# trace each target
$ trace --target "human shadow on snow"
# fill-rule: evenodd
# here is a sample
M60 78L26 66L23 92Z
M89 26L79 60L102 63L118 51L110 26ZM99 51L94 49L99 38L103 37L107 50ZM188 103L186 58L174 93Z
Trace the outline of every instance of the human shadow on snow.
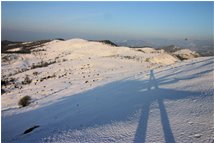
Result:
M163 98L156 96L158 97L154 97L153 100L148 101L147 104L144 105L142 110L139 122L135 135L134 142L139 143L141 142L142 143L146 142L146 134L148 121L149 115L150 105L156 100L158 103L160 112L162 128L163 129L164 137L166 143L175 143L175 141L170 125L169 119L163 102ZM156 82L155 76L153 70L150 70L150 77L148 87L148 91L150 91L152 90L150 89L154 87L153 91L157 91L160 92L160 95L169 95L173 94L174 91L168 91L165 89L159 89L158 84L157 80ZM179 93L177 92L174 95ZM151 95L154 96L154 94ZM162 93L164 94L161 94Z

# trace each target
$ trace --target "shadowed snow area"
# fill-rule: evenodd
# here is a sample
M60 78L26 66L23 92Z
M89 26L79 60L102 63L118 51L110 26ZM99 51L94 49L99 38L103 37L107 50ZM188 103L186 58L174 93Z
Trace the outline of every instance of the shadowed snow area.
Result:
M150 69L142 73L136 72L118 80L111 80L104 84L99 84L94 87L71 96L63 96L52 103L34 108L29 106L28 109L12 109L2 111L2 142L25 143L34 143L40 142L44 143L89 142L119 142L123 143L163 142L169 143L182 142L202 142L213 143L213 116L214 112L213 107L213 77L214 57L207 57L205 58L199 58L182 62L176 63L173 67L169 66L164 66L160 68ZM36 125L40 126L27 134L23 134L24 131Z

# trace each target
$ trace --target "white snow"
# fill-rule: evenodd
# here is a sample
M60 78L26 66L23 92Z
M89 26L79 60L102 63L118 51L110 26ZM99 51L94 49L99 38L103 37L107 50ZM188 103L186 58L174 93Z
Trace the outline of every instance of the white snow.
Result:
M178 59L168 54L160 54L160 55L150 58L149 57L149 61L152 63L155 63L167 65L168 64L172 64L180 60L178 60Z
M193 51L189 50L191 49L182 49L173 53L176 54L195 54L197 52Z
M6 50L12 52L19 51L23 48L13 48L15 49Z
M51 142L122 142L171 142L213 142L213 116L214 112L213 107L213 77L214 57L204 57L181 61L164 52L144 52L131 49L127 47L114 47L101 43L88 41L80 39L73 39L65 41L54 40L39 49L45 49L45 51L34 52L29 55L18 54L18 60L9 63L4 61L2 64L2 77L12 77L16 79L16 84L22 86L21 90L10 85L4 88L9 90L1 96L2 104L2 142L24 143ZM32 96L33 102L28 106L20 109L17 104L20 98L26 95ZM29 69L33 63L37 64L41 61L55 61L57 62L45 67ZM26 75L30 75L32 83L25 85L21 84ZM22 134L28 129L36 125L40 126L27 134ZM23 69L29 67L26 71L17 73L17 70ZM41 79L53 75L55 76L40 81Z

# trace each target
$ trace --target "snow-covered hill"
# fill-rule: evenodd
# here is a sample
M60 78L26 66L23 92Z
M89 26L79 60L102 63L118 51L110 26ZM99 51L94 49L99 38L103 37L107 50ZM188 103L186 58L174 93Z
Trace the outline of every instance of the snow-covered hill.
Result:
M178 59L160 50L153 50L153 51L146 49L141 50L137 49L133 49L126 47L112 47L112 46L97 42L91 42L81 39L73 39L65 41L54 40L45 44L45 45L32 50L30 54L2 54L2 80L7 83L2 89L7 92L2 96L2 109L14 108L18 108L18 100L27 95L31 96L35 102L32 103L36 106L38 102L43 101L42 99L53 100L53 96L60 98L59 92L63 91L65 95L65 88L68 94L68 95L83 91L87 89L93 88L104 82L120 79L125 76L131 75L140 71L176 62ZM23 84L28 76L32 82L28 84ZM162 57L169 57L167 58L160 58Z
M18 142L22 143L35 142L143 142L213 142L213 94L214 90L213 85L213 75L214 57L204 57L181 61L162 50L148 49L133 49L126 47L114 47L103 43L88 41L80 39L70 39L72 40L62 41L56 40L49 42L42 46L32 50L30 54L2 54L2 79L6 82L2 88L6 92L1 96L2 104L2 142ZM19 108L18 101L27 94L32 98L31 104L27 107ZM25 81L28 76L29 82Z

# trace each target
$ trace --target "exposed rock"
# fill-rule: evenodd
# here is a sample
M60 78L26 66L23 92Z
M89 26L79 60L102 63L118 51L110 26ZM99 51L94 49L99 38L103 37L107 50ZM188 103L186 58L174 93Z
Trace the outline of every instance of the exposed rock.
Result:
M181 60L186 60L198 57L200 56L197 52L189 50L190 49L184 49L177 51L172 54Z

